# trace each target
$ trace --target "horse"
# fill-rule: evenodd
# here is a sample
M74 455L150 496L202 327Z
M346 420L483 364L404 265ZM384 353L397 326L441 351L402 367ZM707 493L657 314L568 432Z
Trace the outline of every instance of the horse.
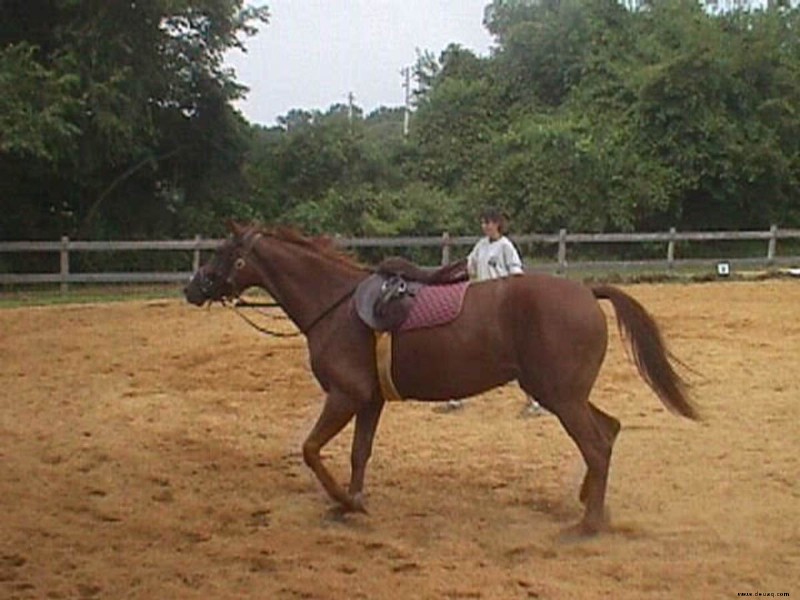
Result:
M516 380L523 390L556 416L578 448L587 468L578 494L585 513L572 530L580 536L596 534L610 525L604 505L612 450L622 425L588 400L607 350L609 330L599 300L609 300L617 315L618 326L640 375L670 412L696 421L699 415L688 393L688 384L673 368L677 359L668 351L656 321L639 302L615 286L589 285L547 274L525 274L468 285L460 314L448 324L399 333L393 337L391 374L401 398L440 402L475 395ZM326 394L322 411L302 445L303 460L342 512L365 512L364 481L376 431L385 403L376 368L376 337L353 310L353 291L373 272L340 250L327 238L308 238L293 229L229 222L230 236L220 244L212 258L198 270L184 290L187 301L197 306L236 299L248 288L257 287L268 292L306 338L312 372ZM351 474L348 489L340 485L321 460L321 449L355 417L355 425L351 449Z

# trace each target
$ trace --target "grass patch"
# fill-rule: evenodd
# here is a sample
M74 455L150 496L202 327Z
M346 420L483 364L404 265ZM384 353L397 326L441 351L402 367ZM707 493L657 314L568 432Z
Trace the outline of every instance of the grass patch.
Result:
M57 285L8 287L0 289L0 308L7 308L72 304L117 302L137 300L174 299L182 298L182 286L174 284L140 284L136 285L128 284L103 285L91 284L71 284L68 290L62 292Z

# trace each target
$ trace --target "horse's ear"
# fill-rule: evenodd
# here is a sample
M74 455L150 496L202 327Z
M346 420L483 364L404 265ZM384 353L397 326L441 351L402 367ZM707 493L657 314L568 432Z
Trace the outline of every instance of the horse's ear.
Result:
M231 233L235 236L241 236L245 230L245 226L238 222L232 219L228 219L226 222L226 226L230 233Z

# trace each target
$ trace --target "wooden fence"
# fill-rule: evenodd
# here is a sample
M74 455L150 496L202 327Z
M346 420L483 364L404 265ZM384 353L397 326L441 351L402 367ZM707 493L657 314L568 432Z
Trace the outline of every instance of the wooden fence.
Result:
M774 225L767 231L711 232L678 232L674 228L667 232L643 233L570 233L563 229L558 234L529 234L510 237L517 244L554 245L553 260L532 265L532 270L555 272L565 274L571 270L627 271L633 269L672 270L682 266L711 267L723 261L728 263L733 270L744 268L766 268L784 265L800 265L800 254L778 254L779 240L800 239L800 229L781 229ZM59 241L32 242L28 241L12 241L0 242L0 253L59 253L60 267L58 272L36 273L0 273L0 285L58 283L64 290L72 283L173 283L187 280L200 264L202 252L215 249L221 240L196 237L190 240L164 241L75 241L64 237ZM192 253L191 271L122 272L73 272L70 267L70 254L78 252L115 252L119 251L187 251ZM570 262L568 252L569 244L608 244L613 243L664 243L665 253L663 259L618 261L590 261ZM336 242L343 248L404 248L435 247L441 249L441 263L449 263L452 249L459 246L471 246L478 238L474 236L450 236L446 233L440 236L381 238L337 238ZM722 256L711 258L681 258L676 255L676 244L680 242L715 242L761 240L766 244L762 256L741 258Z

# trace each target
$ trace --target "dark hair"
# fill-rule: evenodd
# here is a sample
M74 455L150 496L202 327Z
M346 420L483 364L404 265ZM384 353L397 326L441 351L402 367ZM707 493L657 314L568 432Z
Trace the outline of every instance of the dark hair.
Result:
M498 229L501 234L504 233L507 226L507 220L503 212L499 209L495 207L487 207L482 210L479 217L481 221L492 222L498 224Z

